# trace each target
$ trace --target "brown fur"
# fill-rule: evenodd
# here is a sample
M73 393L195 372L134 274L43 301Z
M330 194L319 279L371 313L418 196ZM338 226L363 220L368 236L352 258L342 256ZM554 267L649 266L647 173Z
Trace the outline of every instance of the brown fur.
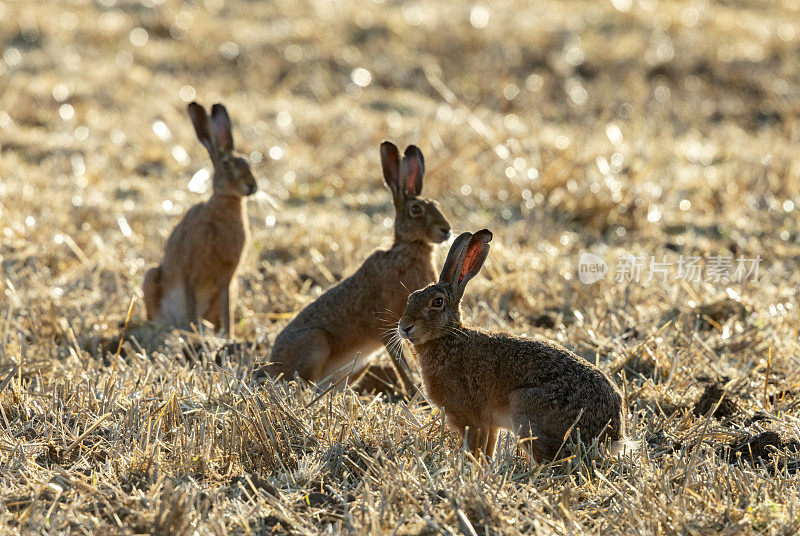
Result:
M355 273L330 289L300 312L278 335L271 351L269 372L290 377L296 374L309 381L335 381L352 370L358 372L366 366L372 354L391 341L394 322L405 306L409 293L435 281L434 244L446 240L451 227L439 210L437 202L420 197L425 164L421 152L415 146L409 146L401 163L397 147L386 141L381 147L382 163L386 182L392 192L395 209L395 240L391 249L373 252ZM396 348L388 347L393 358L397 360ZM352 363L358 355L360 361Z
M419 361L428 395L433 402L445 409L449 424L467 437L468 447L475 453L493 454L499 427L510 428L519 434L536 460L553 459L566 440L579 438L584 441L609 438L616 443L625 441L626 431L622 396L611 380L599 369L570 351L553 343L465 327L461 319L460 301L466 284L480 269L488 253L492 233L484 229L473 235L464 232L453 244L438 283L412 293L398 328L399 335L411 342L413 353Z
M166 244L164 257L160 266L148 270L144 279L143 290L148 319L186 328L194 325L200 328L200 319L205 318L224 332L227 337L233 337L233 311L235 300L235 286L233 279L248 238L248 229L246 203L242 198L256 192L256 183L247 161L233 152L233 142L230 121L223 105L214 104L210 118L199 104L193 102L188 107L198 138L208 150L214 165L213 192L208 201L193 206L172 232Z

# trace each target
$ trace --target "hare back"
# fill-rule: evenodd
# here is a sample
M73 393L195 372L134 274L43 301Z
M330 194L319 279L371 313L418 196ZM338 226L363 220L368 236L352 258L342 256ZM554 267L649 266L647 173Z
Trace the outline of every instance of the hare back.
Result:
M430 283L435 277L429 249L427 257L420 259L409 256L393 248L387 251L376 251L368 257L355 273L329 289L313 302L304 308L283 330L289 332L317 328L328 333L333 355L343 354L350 360L358 348L373 345L376 349L389 340L404 309L410 292Z
M187 213L168 238L163 265L178 265L188 267L196 265L197 261L205 259L222 264L238 264L248 238L246 207L240 199L218 199L213 196L207 202L194 205Z
M190 280L194 286L203 287L229 279L239 263L248 238L247 228L241 210L221 212L218 206L208 203L193 206L174 230L168 239L162 264L163 277L168 286L172 286L174 280ZM222 219L223 214L231 217L227 222Z

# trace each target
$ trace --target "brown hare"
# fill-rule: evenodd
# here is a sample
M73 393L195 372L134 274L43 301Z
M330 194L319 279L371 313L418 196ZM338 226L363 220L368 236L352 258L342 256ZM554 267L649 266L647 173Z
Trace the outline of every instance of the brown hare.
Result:
M409 382L402 366L404 362L399 347L387 346L394 333L392 315L395 320L404 309L409 293L435 281L434 245L448 239L451 226L440 211L436 201L420 197L424 172L424 157L416 146L408 146L401 161L397 147L389 142L383 142L380 149L384 178L392 194L395 210L394 243L390 249L374 251L355 273L327 291L301 311L277 336L272 349L268 371L274 375L281 373L289 379L296 374L323 387L342 378L352 371L357 374L365 368L373 354L386 344L404 382ZM407 383L405 387L410 390L413 386Z
M494 453L499 426L515 431L527 445L528 451L537 461L553 460L575 425L571 438L586 441L612 439L612 453L633 445L626 440L625 415L622 396L610 379L598 368L563 347L547 342L465 327L461 318L460 302L466 285L480 270L487 256L492 233L484 229L473 234L463 233L453 242L438 282L411 294L405 311L398 325L398 335L411 343L413 353L419 362L428 396L436 404L445 408L449 425L466 436L467 445L477 457L480 451L491 457Z
M199 329L203 318L209 320L229 338L234 338L233 313L235 298L235 284L233 278L248 239L248 223L245 197L256 193L257 185L247 160L235 153L230 120L224 105L213 104L210 118L201 105L192 102L187 107L198 138L208 151L214 167L212 196L206 202L197 204L189 210L168 238L162 263L146 272L143 287L144 298L148 319L184 328L194 325Z

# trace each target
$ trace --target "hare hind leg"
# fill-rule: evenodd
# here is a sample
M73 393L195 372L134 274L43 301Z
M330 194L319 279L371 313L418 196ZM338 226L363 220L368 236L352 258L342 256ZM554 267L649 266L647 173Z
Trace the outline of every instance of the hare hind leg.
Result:
M528 389L521 389L511 393L509 408L513 427L528 454L538 462L551 461L555 458L562 446L563 440L552 433L548 434L551 427L547 424L556 418L552 409L541 403L539 398Z
M217 333L222 332L223 336L233 340L234 336L234 303L236 298L237 286L236 278L231 278L223 277L223 280L218 290L213 295L209 301L208 307L203 315L203 318L213 324Z
M143 282L143 293L147 319L151 321L156 319L160 312L160 303L162 294L161 283L162 272L160 267L153 267L146 272Z
M274 344L270 358L269 372L273 375L283 373L285 379L291 379L295 374L308 381L319 381L323 370L330 358L331 348L327 333L320 329L312 328L306 330L291 332L283 332L279 334Z
M203 319L206 320L212 324L218 329L221 327L221 315L220 294L218 293L213 296L210 301L208 307L203 316Z

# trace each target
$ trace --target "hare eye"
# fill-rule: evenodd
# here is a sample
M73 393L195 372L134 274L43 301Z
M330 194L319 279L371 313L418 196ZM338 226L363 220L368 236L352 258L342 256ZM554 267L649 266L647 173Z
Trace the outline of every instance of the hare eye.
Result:
M435 308L439 308L443 306L443 299L440 297L436 297L431 301L431 306Z
M423 210L421 206L419 205L412 205L410 208L410 214L413 216L418 216L422 214Z

